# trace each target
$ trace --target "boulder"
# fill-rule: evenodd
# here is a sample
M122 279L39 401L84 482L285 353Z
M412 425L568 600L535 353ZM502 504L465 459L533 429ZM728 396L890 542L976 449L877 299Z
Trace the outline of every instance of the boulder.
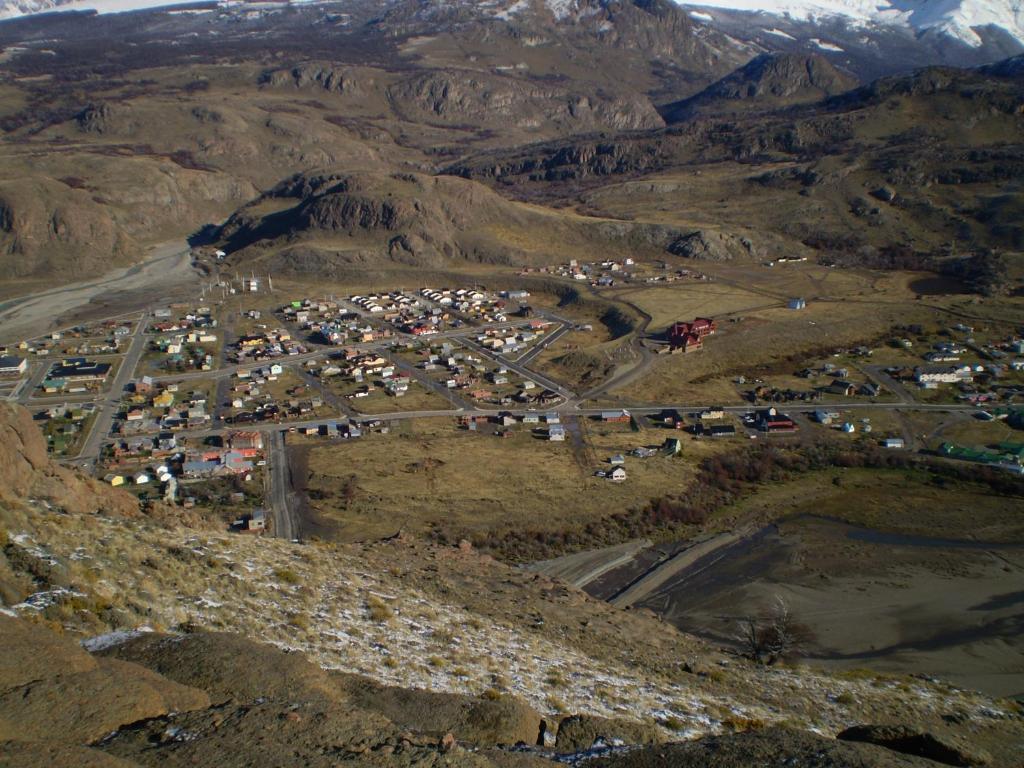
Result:
M503 695L495 699L386 686L357 675L337 674L338 680L355 704L366 710L376 711L401 727L421 733L443 737L450 733L458 742L479 745L513 744L524 743L532 746L537 743L541 733L542 716L525 702L511 695Z
M626 744L635 745L661 744L665 739L656 726L627 719L611 718L577 714L562 719L558 726L555 747L560 752L576 752L588 749L599 739L607 742L620 741Z

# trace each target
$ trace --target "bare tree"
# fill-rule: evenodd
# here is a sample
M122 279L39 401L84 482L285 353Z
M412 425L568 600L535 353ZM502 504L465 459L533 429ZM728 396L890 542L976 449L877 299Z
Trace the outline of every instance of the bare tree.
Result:
M778 595L771 610L766 616L746 616L740 620L736 638L743 650L744 655L759 663L771 665L782 659L792 657L799 654L810 639L810 630L795 618L784 598Z

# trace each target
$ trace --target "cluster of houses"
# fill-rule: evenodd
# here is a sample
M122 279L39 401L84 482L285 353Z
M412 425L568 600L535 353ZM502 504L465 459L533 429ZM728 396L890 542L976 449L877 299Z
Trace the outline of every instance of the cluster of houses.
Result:
M120 351L126 340L132 334L133 328L131 321L109 320L86 326L76 326L67 330L51 332L43 338L22 341L10 348L0 346L0 356L17 356L32 355L46 357L55 354L82 356L105 354L115 354Z
M392 332L387 329L379 329L370 324L357 312L346 310L334 299L307 299L293 301L281 308L280 312L286 320L296 323L299 329L321 343L339 346L350 343L369 343L392 337Z
M528 323L518 327L510 328L488 329L475 337L477 343L497 354L506 356L518 354L524 351L544 334L550 323L540 320L533 320Z
M207 371L212 370L215 361L210 351L201 345L216 344L218 336L214 333L209 331L190 331L183 333L158 337L150 341L150 348L166 357L159 363L164 369L179 371L194 370Z
M96 389L107 379L111 369L111 364L103 362L94 361L83 357L74 357L65 359L52 365L41 385L43 392L48 394L85 392Z
M232 345L232 361L236 364L243 364L247 362L255 362L287 356L303 354L309 351L306 346L292 337L291 333L284 329L269 329L263 332L243 335Z
M194 331L208 331L217 327L217 321L213 315L211 308L203 306L192 309L186 309L176 315L171 308L156 309L153 313L153 319L148 328L148 333L161 334Z
M667 337L671 351L680 351L687 353L702 350L704 338L715 333L717 329L714 320L709 318L697 318L692 321L686 322L681 321L672 324L667 331Z
M229 475L251 476L254 468L261 459L264 446L261 433L256 431L238 431L227 434L221 447L205 447L186 451L180 466L182 479L193 480Z
M622 260L605 260L598 262L580 262L575 259L558 265L524 269L523 274L535 271L544 274L553 274L587 283L596 287L611 287L618 281L628 280L637 266L633 258L626 258Z
M420 290L420 295L438 307L456 312L464 317L480 322L506 322L506 303L505 299L476 287L464 287L452 289L424 288Z
M221 446L205 446L181 451L173 435L164 435L157 437L138 437L117 441L111 452L116 468L105 476L104 480L114 486L131 484L141 486L158 483L163 484L165 498L174 501L179 482L202 480L225 476L240 476L251 479L254 468L263 462L263 438L259 432L236 431L226 435Z
M375 352L370 352L355 348L347 348L340 353L335 355L321 367L318 372L321 378L343 377L360 386L346 397L354 399L367 397L377 389L374 382L381 383L385 392L393 397L401 397L408 393L411 382L409 375L400 373L394 363Z
M224 419L228 424L240 424L279 420L285 416L296 417L308 416L323 406L323 398L317 395L310 393L305 385L299 384L286 391L287 398L280 401L264 389L269 383L277 381L284 372L284 366L277 362L273 362L254 369L240 370L235 374L228 394L230 398L229 405L234 411Z
M190 391L184 394L177 383L158 385L150 376L143 376L132 384L132 391L125 399L125 409L118 424L119 433L126 436L143 434L161 431L175 431L188 428L196 428L208 425L211 419L207 409L207 395L203 392Z

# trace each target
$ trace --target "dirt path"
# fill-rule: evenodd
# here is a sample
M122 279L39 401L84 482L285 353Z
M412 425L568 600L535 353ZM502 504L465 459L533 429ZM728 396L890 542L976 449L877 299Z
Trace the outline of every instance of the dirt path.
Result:
M534 563L528 566L528 570L537 572L560 579L580 588L594 581L603 575L631 561L638 553L653 545L649 540L644 539L604 548L580 552L550 560Z
M626 608L643 600L683 571L709 555L738 541L746 535L741 532L728 532L710 538L684 550L656 565L608 601L617 608Z

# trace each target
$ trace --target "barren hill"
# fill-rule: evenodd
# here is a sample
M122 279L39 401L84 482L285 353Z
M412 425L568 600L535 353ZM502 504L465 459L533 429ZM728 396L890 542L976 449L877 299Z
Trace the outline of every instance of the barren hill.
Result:
M969 760L1008 761L1024 735L1016 707L932 681L855 675L834 677L797 668L762 667L727 654L643 612L622 612L560 582L495 562L464 544L453 549L402 538L370 545L295 544L284 540L244 537L145 516L131 518L82 485L82 512L27 495L0 503L3 542L0 632L5 645L0 754L9 765L41 765L53 760L110 765L244 765L258 758L328 766L342 759L369 764L549 765L557 752L574 752L600 736L640 743L722 736L665 752L685 766L714 750L720 765L742 765L741 754L758 754L796 766L929 765L883 748L838 743L831 737L859 724L889 724L890 731L863 731L859 737L885 743L885 733L909 732ZM56 470L44 460L21 473L34 488ZM608 758L607 765L644 765L643 751ZM17 431L22 414L10 408L1 414L4 429ZM10 459L28 462L33 447L15 444ZM498 747L518 742L528 749L510 752ZM47 648L45 669L39 666L39 647ZM74 645L81 638L92 656Z

